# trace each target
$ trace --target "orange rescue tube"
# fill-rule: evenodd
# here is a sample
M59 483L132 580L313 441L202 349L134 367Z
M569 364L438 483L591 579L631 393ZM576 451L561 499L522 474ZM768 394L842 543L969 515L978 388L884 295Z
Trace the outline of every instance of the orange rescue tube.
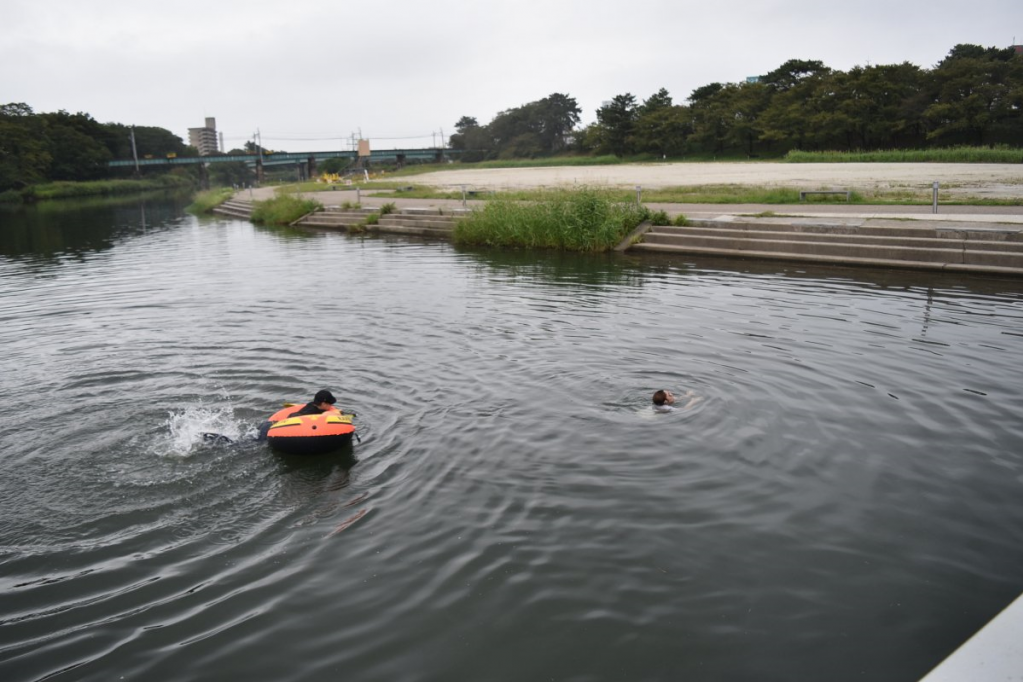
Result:
M276 450L290 454L320 454L338 450L350 445L356 428L352 422L352 415L345 415L335 408L321 414L290 416L305 405L291 405L273 414L269 419L270 425L266 435L269 444Z

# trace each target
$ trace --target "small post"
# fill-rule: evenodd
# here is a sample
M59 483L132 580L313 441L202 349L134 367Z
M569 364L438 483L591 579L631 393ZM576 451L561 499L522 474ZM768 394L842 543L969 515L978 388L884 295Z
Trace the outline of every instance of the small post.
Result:
M134 131L134 126L131 126L130 131L130 137L133 156L135 169L135 178L140 178L141 176L137 152L136 141Z
M635 185L636 195L636 201L637 205L640 205L641 203L642 187L638 185L636 187Z
M466 208L466 185L462 184L464 185L461 185L462 199L462 204L463 208Z
M938 200L939 182L934 180L933 185L933 205L932 212L937 215L938 212Z
M357 204L361 204L361 188L357 186L356 188L357 196Z

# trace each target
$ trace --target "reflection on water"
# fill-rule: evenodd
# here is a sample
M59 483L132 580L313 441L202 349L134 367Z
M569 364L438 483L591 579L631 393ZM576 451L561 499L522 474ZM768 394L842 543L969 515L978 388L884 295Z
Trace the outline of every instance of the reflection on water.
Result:
M0 256L37 261L50 261L59 257L80 257L90 252L107 250L123 240L142 234L151 227L162 229L181 217L181 210L190 203L187 196L179 195L172 201L168 200L169 195L163 191L145 194L113 198L89 198L55 201L47 201L29 205L9 206L0 205L3 238L0 242Z
M5 351L0 430L6 467L0 503L0 673L3 680L144 678L174 680L237 677L283 680L358 679L416 680L629 679L917 679L1022 591L1023 395L1023 288L1018 281L709 259L466 251L443 242L255 228L246 222L184 216L177 206L146 204L69 211L20 225L19 248L0 254L0 339ZM284 457L251 439L259 422L284 401L302 401L324 386L357 413L362 444L325 458ZM649 396L659 387L703 397L693 409L653 417ZM203 443L204 430L229 435L233 446Z

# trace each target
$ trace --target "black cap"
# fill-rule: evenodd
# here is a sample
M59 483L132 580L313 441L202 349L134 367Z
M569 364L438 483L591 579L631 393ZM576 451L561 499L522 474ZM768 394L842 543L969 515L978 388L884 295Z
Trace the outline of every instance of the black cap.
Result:
M313 404L319 404L324 402L328 403L332 405L337 402L333 395L329 391L324 389L317 392L313 400Z

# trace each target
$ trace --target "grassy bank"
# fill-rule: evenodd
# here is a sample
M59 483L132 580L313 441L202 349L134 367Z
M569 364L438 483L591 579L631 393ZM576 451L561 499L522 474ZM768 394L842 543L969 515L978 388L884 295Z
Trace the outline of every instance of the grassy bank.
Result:
M585 188L578 190L565 190L545 193L539 200L522 202L502 196L491 200L456 224L453 240L458 244L597 252L611 250L632 230L648 216L648 211L634 202L623 202L616 193L598 189Z
M281 193L268 200L255 202L251 218L253 223L269 225L288 225L305 215L321 208L320 202L287 193Z
M188 178L175 175L164 175L156 178L139 180L109 180L82 182L55 182L30 186L17 192L13 190L3 193L4 201L13 203L22 202L28 203L59 199L99 196L110 196L155 191L179 190L193 188L192 181Z
M642 201L646 203L707 204L750 204L799 205L809 203L847 203L844 195L812 195L800 202L799 191L808 187L761 186L751 185L700 185L643 189ZM932 197L930 187L891 187L883 188L853 190L848 203L866 205L930 205ZM962 196L949 192L950 186L944 186L938 200L947 205L998 206L1023 206L1023 199ZM500 199L526 201L540 201L557 189L531 189L505 190L469 195L467 199ZM396 198L419 199L441 199L462 200L462 190L437 189L426 186L415 186L392 195ZM606 189L607 193L618 201L635 201L635 189ZM364 189L386 189L376 185Z
M220 189L202 191L195 196L192 203L186 209L189 213L198 214L208 213L228 200L233 196L234 192L233 188L218 188Z
M832 151L810 152L792 150L782 160L794 163L924 163L930 162L951 163L1023 163L1023 149L1004 146L989 147L961 147L913 150L883 150L868 152L848 152Z

